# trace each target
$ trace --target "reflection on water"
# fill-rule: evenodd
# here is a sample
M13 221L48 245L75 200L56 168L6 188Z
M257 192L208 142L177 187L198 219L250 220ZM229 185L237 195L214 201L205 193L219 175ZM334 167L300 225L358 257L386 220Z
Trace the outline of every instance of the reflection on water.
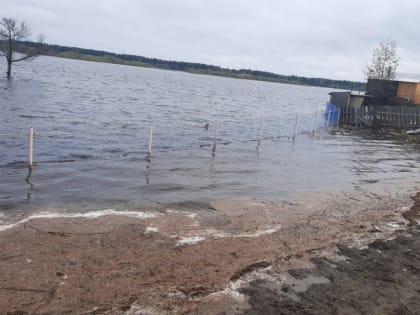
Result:
M289 192L298 190L361 187L379 182L387 184L399 179L414 179L418 176L419 156L418 146L385 139L349 130L318 130L313 136L314 112L323 109L329 89L307 87L194 75L177 72L42 57L30 63L19 63L13 80L0 79L0 133L24 133L20 135L0 136L0 208L8 208L73 205L77 207L93 205L104 206L116 203L130 207L141 203L247 197L266 198L276 200L286 198ZM32 174L27 175L27 133L30 126L35 129L34 150L35 165ZM153 156L147 159L148 131L153 126ZM301 112L296 141L292 141L296 112ZM217 142L213 142L217 123Z

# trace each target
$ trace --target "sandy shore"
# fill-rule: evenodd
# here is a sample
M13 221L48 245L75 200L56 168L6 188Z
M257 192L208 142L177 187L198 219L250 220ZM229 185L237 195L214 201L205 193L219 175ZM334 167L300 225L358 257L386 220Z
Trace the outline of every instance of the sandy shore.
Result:
M377 294L384 300L401 298L398 292L408 300L420 297L419 235L417 226L420 212L420 193L413 206L414 190L401 194L348 192L333 193L307 192L296 196L296 202L274 202L258 200L221 200L208 203L183 203L150 207L122 212L110 211L64 214L45 209L28 214L0 227L0 314L256 314L335 314L352 314L368 310L367 306L357 306L357 301L364 298L367 304ZM390 258L387 271L395 273L392 268L400 268L400 285L407 289L386 291L374 290L385 277L375 279L376 264L384 265L379 251ZM397 308L376 308L374 304L370 310L372 314L384 314ZM360 278L349 276L360 269L368 270ZM351 294L355 291L362 291L360 284L368 294ZM392 260L402 254L406 260ZM411 315L409 306L402 313ZM406 255L407 251L413 254L411 258Z

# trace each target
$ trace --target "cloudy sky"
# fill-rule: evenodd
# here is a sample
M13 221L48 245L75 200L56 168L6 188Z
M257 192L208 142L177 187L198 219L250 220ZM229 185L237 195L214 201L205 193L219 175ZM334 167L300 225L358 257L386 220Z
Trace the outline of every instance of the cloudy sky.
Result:
M380 41L396 40L401 58L399 72L420 73L420 29L418 19L420 0L296 0L292 1L280 0L15 0L0 0L1 14L6 17L12 17L20 21L26 21L31 27L34 40L39 33L44 34L48 43L105 50L120 53L126 53L173 60L199 62L231 68L249 68L287 74L357 80L363 80L362 71L373 50Z

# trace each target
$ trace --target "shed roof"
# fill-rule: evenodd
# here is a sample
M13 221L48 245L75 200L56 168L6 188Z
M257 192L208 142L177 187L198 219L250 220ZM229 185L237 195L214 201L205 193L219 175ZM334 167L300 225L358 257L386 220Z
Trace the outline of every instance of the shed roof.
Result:
M351 91L339 91L341 92L333 91L335 92L330 92L329 95L338 94L348 94L352 97L370 97L369 95L363 94L355 93Z
M420 74L410 73L398 73L397 76L397 80L401 82L414 83L420 83Z

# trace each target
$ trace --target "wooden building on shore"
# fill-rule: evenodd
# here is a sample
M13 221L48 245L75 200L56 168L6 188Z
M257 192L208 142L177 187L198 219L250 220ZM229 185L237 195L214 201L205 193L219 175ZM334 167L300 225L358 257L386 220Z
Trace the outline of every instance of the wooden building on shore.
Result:
M363 126L375 128L386 128L409 129L420 128L420 82L394 81L385 80L369 79L367 83L367 89L365 94L354 94L350 92L334 92L330 93L330 99L327 105L328 117L337 118L329 124L334 124ZM331 115L331 112L338 113L337 115Z
M396 81L384 80L372 79L368 79L367 85L366 94L375 97L371 100L373 100L377 103L393 105L407 104L412 105L420 105L420 82Z

